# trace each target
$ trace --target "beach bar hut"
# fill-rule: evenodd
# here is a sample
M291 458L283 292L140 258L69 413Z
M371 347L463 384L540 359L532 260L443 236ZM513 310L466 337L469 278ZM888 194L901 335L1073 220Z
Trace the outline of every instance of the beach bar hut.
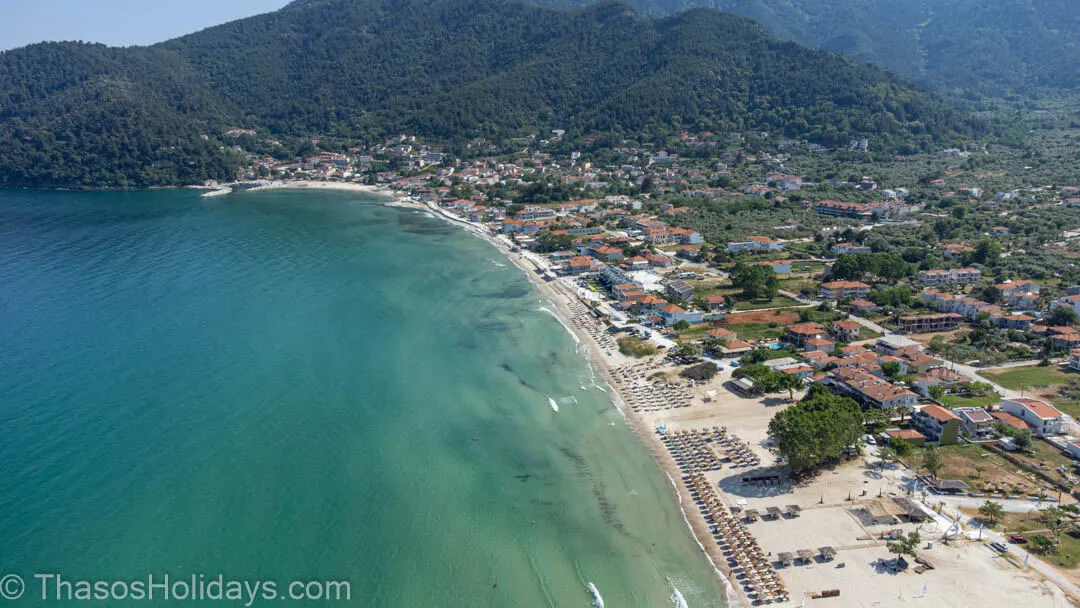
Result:
M792 553L788 552L782 552L778 554L779 564L783 567L788 567L792 565L793 561L793 557Z
M801 508L797 505L786 505L786 512L789 517L794 518L799 517L801 513Z
M765 510L770 518L776 520L780 519L782 516L782 512L780 508L774 506L770 506Z
M747 509L744 513L745 519L749 522L754 522L759 519L760 515L758 511L754 509Z
M833 547L829 546L824 546L819 548L819 553L825 561L831 561L836 558L837 552Z
M797 549L798 562L803 563L811 563L813 560L814 552L808 549Z

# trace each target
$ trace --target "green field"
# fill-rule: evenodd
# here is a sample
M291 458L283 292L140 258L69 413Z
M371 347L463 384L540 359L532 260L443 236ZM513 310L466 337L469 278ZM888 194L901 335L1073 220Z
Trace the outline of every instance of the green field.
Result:
M774 298L766 301L748 300L744 300L738 297L736 299L737 301L734 307L734 311L743 311L798 306L801 304L793 299L782 295L778 295Z
M1001 400L1001 396L994 393L989 395L968 397L960 396L946 396L941 399L941 403L950 408L967 407L985 407L997 403Z
M1072 371L1065 371L1062 367L1055 365L1049 366L1037 366L1023 367L1003 370L999 372L987 371L980 374L988 379L1006 388L1013 390L1020 390L1026 388L1037 388L1061 385L1080 380L1080 375Z
M782 337L787 329L783 326L779 326L770 328L767 323L744 323L725 326L728 329L737 333L742 340L753 341Z

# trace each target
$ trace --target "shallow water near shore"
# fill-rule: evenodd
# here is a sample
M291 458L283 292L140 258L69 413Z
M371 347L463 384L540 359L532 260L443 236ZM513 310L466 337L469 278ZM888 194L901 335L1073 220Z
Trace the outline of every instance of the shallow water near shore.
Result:
M147 575L277 581L343 580L350 582L352 601L307 602L335 606L589 606L591 582L607 606L723 606L723 587L691 536L667 480L600 388L575 344L521 272L480 239L416 211L379 206L369 194L280 190L205 199L186 191L67 193L0 191L0 371L0 573L19 573L30 584L18 605L43 606L33 573L61 573L66 580L145 580Z

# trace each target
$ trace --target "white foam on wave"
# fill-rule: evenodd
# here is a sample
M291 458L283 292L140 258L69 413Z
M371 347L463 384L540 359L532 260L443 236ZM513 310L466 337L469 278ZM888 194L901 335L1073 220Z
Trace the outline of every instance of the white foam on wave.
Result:
M558 403L562 405L569 405L578 403L577 399L573 395L567 396L562 398L558 400Z
M548 396L548 401L550 406L553 411L558 412L559 408L558 404L553 398L549 397Z
M554 317L564 328L574 341L576 345L580 345L581 341L574 331L567 325L560 315L545 306L541 306L539 310L547 313Z
M668 580L671 585L673 590L670 599L672 605L676 608L688 608L688 605L684 597L678 588L670 578Z
M592 606L596 608L604 608L604 601L597 588L592 582L587 582L587 588L593 598Z
M714 571L724 584L726 593L725 606L731 608L743 605L736 591L727 577L719 570L704 546L697 537L689 520L686 514L683 501L682 496L674 479L665 470L665 475L673 487L679 502L680 512L695 541L713 567Z

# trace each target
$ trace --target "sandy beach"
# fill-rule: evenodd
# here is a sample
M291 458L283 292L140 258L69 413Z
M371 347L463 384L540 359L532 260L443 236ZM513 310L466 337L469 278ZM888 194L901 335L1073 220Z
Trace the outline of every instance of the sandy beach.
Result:
M224 184L219 187L210 189L201 196L206 198L238 193L290 189L328 190L365 193L386 196L394 198L400 197L402 194L384 187L348 182L303 180L281 180L279 181L271 181L259 186L237 190L231 184Z
M814 605L834 607L862 607L928 602L935 606L1002 605L1002 598L1022 593L1032 606L1055 608L1074 605L1073 600L1057 586L1013 559L998 557L981 542L957 535L944 545L939 540L952 523L947 516L933 515L924 523L866 521L866 514L896 511L896 501L908 495L902 489L910 479L910 472L896 465L883 468L877 459L866 454L797 484L747 485L746 475L772 474L780 469L766 444L768 422L777 412L793 403L786 394L744 399L723 387L731 378L731 368L726 367L710 381L691 387L657 356L642 360L623 357L603 324L594 317L585 302L586 296L570 279L543 280L544 263L530 253L513 251L508 241L437 206L401 199L386 204L425 210L490 242L521 270L552 305L562 324L575 335L594 371L602 378L619 410L671 482L673 493L696 540L729 590L726 602L730 607L758 605L757 598L746 590L745 573L732 569L731 554L714 536L715 519L706 513L701 496L689 486L685 472L656 430L662 426L669 432L695 432L724 425L746 462L726 465L704 475L726 510L741 512L799 505L803 513L796 517L761 518L743 528L752 535L766 561L781 553L832 547L838 552L835 560L816 558L800 565L775 568L768 576L783 582L789 599L767 605L797 606L826 589L841 589L840 596L814 599ZM884 536L894 531L921 531L925 546L919 554L934 566L920 574L890 572L881 562L896 556L888 553ZM656 388L656 374L662 374L663 388Z

